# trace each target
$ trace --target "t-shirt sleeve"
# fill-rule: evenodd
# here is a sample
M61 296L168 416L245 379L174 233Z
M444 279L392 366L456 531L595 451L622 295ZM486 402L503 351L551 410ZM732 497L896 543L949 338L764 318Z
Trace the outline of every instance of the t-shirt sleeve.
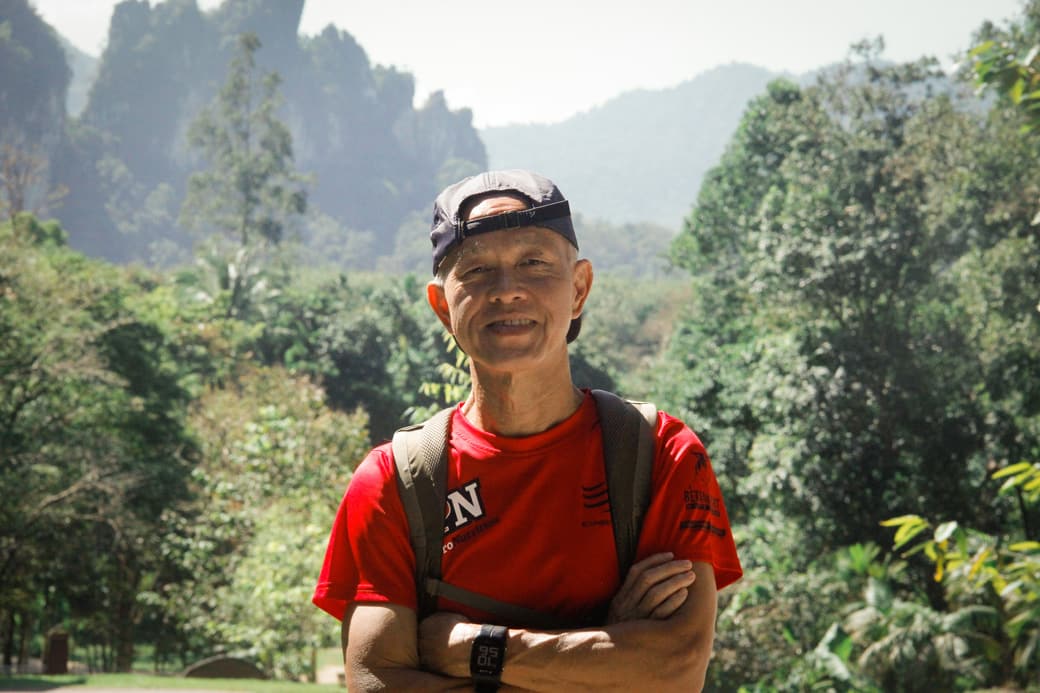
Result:
M349 484L334 521L319 578L312 600L319 607L341 621L349 604L356 602L373 602L392 603L415 609L417 604L414 577L415 561L409 538L408 524L398 493L390 445L375 448L358 467Z
M701 441L685 424L661 411L658 422L657 444L652 486L652 499L643 523L637 555L639 560L657 552L673 552L677 558L710 563L714 570L717 588L721 589L739 579L742 572L723 498L709 458Z

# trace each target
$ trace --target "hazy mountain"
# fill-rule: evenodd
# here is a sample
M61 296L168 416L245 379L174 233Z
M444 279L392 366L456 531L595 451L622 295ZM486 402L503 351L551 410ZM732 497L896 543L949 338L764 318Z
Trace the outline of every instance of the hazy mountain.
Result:
M77 117L86 106L89 90L97 75L99 62L98 58L81 50L59 34L59 39L66 56L67 63L71 71L71 78L66 99L66 112L71 117Z
M56 33L25 0L4 0L0 5L0 143L38 154L50 155L60 144L64 127L65 107L64 102L70 76Z
M555 179L571 200L573 208L588 217L602 218L614 223L650 221L678 231L695 200L703 174L715 165L737 126L748 101L763 91L767 83L781 75L751 65L732 64L712 69L673 88L661 90L638 90L624 93L601 106L556 124L535 124L487 128L481 131L491 168L529 167Z
M186 131L223 84L239 34L253 32L262 44L256 56L260 71L280 74L282 103L278 115L292 131L296 168L310 177L309 206L312 213L302 232L308 240L320 223L323 242L331 247L366 248L365 258L356 253L350 260L362 267L392 250L397 229L415 210L426 209L445 181L486 167L486 155L468 109L451 110L436 91L420 108L413 107L414 79L408 72L373 64L351 34L330 26L316 36L300 36L298 28L305 0L227 0L211 11L201 11L196 0L168 0L158 3L123 0L114 7L105 49L96 60L63 41L26 0L1 0L0 5L0 142L47 160L53 184L69 191L54 213L67 228L73 247L115 260L183 259L192 241L176 223L188 177L206 162L187 146ZM365 244L349 244L351 234L365 238Z

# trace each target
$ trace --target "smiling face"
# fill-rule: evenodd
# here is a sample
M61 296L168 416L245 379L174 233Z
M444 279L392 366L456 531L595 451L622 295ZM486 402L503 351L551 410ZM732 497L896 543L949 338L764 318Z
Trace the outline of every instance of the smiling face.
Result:
M576 250L564 237L552 230L535 226L491 232L468 238L444 260L447 270L441 273L444 283L432 282L428 288L428 298L434 310L478 368L512 372L548 366L558 367L567 360L566 336L571 320L580 314L592 283L591 265L585 260L576 260ZM481 199L466 215L468 219L528 208L524 202L504 194Z

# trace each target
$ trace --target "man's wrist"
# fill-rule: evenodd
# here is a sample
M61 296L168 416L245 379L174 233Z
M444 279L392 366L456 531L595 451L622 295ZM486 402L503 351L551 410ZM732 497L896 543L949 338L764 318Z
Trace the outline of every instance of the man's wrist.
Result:
M501 684L501 677L505 659L508 631L506 627L483 624L472 645L470 660L470 674L473 681L475 690L479 693L492 693L498 689Z

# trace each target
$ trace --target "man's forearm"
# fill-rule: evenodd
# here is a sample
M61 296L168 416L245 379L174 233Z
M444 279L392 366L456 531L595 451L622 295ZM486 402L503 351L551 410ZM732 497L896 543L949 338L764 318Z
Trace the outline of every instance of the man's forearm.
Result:
M505 682L532 690L565 690L569 689L632 690L648 687L660 692L673 687L682 691L699 690L702 686L712 643L712 636L696 638L652 632L664 625L656 620L619 624L595 631L576 631L557 634L521 631L510 637L510 644L514 644L514 656L509 659L504 675Z
M699 636L670 630L663 621L644 620L617 624L600 629L548 632L509 629L506 663L502 677L503 683L523 689L539 691L586 690L634 690L650 686L655 690L699 690L702 686L713 640L712 633Z
M403 690L414 691L431 692L462 690L469 690L473 686L468 678L454 678L417 669L395 667L367 668L356 666L348 669L347 689L352 693L367 691Z
M654 690L701 690L713 643L716 597L711 566L697 564L698 578L683 606L667 619L639 619L608 625L601 628L560 631L509 630L502 680L505 684L528 690L634 690L652 685ZM479 625L465 622L460 618L453 623L447 618L440 624L424 622L425 638L421 638L420 649L425 665L432 670L459 677L467 676L469 649L479 630Z
M388 690L433 691L468 690L471 686L467 672L460 678L453 678L445 672L437 673L422 669L416 643L417 627L414 610L396 605L355 603L348 608L343 620L342 639L347 687L351 693Z

